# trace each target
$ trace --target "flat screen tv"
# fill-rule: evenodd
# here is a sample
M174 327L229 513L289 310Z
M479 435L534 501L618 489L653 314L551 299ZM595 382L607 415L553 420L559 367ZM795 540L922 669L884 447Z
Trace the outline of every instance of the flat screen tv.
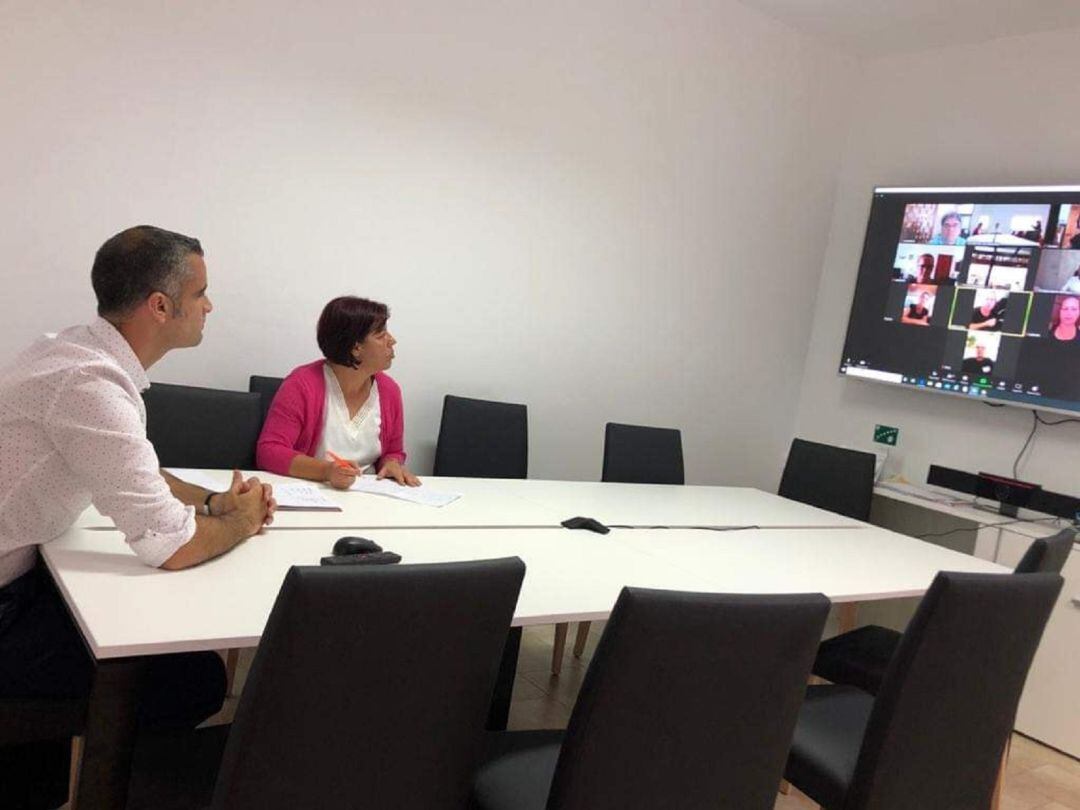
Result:
M1080 187L958 188L875 188L840 368L841 374L938 393L1069 413L1080 414Z

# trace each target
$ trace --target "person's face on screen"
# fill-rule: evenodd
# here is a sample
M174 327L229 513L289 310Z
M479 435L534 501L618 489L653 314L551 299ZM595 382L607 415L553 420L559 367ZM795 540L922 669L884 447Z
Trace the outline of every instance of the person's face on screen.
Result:
M1062 303L1059 312L1059 324L1066 326L1071 326L1075 327L1080 319L1080 299L1070 297L1065 299Z
M944 244L955 244L960 235L961 225L959 218L953 217L948 217L944 219L941 228L941 236Z
M928 308L929 303L931 299L929 293L924 291L920 295L918 300L920 308Z
M170 345L178 348L196 346L201 342L207 314L212 311L212 304L207 294L207 270L203 258L195 254L190 254L187 258L190 269L186 279L182 285L178 301L173 301L173 317L164 325L170 332Z
M354 356L367 367L375 371L384 371L390 367L395 356L395 350L396 340L388 330L388 326L384 324L379 330L370 332L363 341L357 344L354 350Z
M984 346L981 344L976 344L975 349L975 355L978 360L981 360L985 358L986 351Z
M928 278L932 277L934 268L934 261L932 256L928 255L923 255L919 260L919 276L922 278Z

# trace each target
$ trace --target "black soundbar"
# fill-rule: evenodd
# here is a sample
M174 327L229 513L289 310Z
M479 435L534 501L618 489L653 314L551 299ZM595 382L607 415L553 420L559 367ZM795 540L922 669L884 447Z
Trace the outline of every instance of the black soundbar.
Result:
M1044 490L1032 484L996 476L974 474L937 465L930 465L926 483L956 491L997 500L1005 507L1010 507L1009 511L1002 513L1015 515L1016 506L1075 521L1080 515L1080 498Z

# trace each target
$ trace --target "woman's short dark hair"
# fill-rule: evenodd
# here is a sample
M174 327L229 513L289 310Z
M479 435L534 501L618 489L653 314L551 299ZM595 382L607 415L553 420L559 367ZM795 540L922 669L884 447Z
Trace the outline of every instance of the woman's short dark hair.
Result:
M179 300L181 287L190 269L186 259L190 254L203 255L201 244L197 239L152 226L142 225L124 230L107 240L97 251L91 273L91 280L98 302L98 313L103 316L112 315L123 315L129 312L154 292L162 292L175 301Z
M385 304L354 296L341 296L327 303L320 316L317 327L317 342L326 360L336 364L354 368L358 365L352 354L355 344L363 341L370 333L383 329L389 317L389 309Z

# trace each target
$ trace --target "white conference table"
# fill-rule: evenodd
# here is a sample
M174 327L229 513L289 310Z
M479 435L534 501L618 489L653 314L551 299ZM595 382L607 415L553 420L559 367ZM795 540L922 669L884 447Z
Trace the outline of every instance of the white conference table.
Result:
M306 511L278 510L273 529L330 529L516 527L557 527L564 519L576 516L591 517L606 525L677 528L706 527L814 528L859 527L864 523L750 487L682 486L512 479L474 479L430 476L423 479L424 485L438 491L460 493L464 496L444 507L432 507L370 493L335 490L324 484L315 484L341 511ZM112 520L90 507L80 517L75 527L113 529ZM221 489L227 488L232 472L225 470L198 471ZM272 484L297 483L297 479L260 472L246 472Z
M605 619L623 586L711 592L754 593L821 592L839 604L923 594L939 569L1007 574L1005 567L880 529L868 528L752 529L739 531L614 529L607 535L558 528L420 529L382 529L366 535L402 556L404 564L519 556L526 564L526 576L513 621L514 626ZM318 565L320 557L328 555L340 530L272 531L250 539L229 553L190 570L170 572L146 567L129 551L118 532L72 529L64 536L42 547L42 554L96 659L256 646L284 576L291 565Z
M430 528L487 527L555 527L568 515L561 515L554 509L516 494L501 486L505 482L491 479L445 478L424 478L425 485L441 491L461 493L463 497L443 507L428 506L364 492L335 490L327 485L262 472L245 471L244 476L255 476L276 486L286 483L302 483L317 487L328 499L340 507L340 511L278 510L272 529ZM114 529L113 521L91 506L80 517L74 526L84 528ZM219 490L227 489L232 476L228 470L203 470L200 474L216 482Z
M517 626L606 619L622 586L715 592L771 593L819 592L846 607L867 600L920 595L939 570L1008 573L1001 566L756 490L737 488L426 478L428 486L465 493L461 500L440 509L362 493L326 491L342 508L342 512L279 512L273 527L220 557L186 571L166 572L142 566L107 519L90 509L67 534L41 547L41 553L98 664L90 708L77 802L80 809L123 807L135 729L133 693L147 655L256 646L285 573L291 565L317 564L342 534L360 533L401 554L405 564L518 556L526 562L526 574L513 622ZM745 527L720 531L701 528L616 528L606 535L557 527L561 519L581 514L613 525ZM230 472L216 471L223 487Z

